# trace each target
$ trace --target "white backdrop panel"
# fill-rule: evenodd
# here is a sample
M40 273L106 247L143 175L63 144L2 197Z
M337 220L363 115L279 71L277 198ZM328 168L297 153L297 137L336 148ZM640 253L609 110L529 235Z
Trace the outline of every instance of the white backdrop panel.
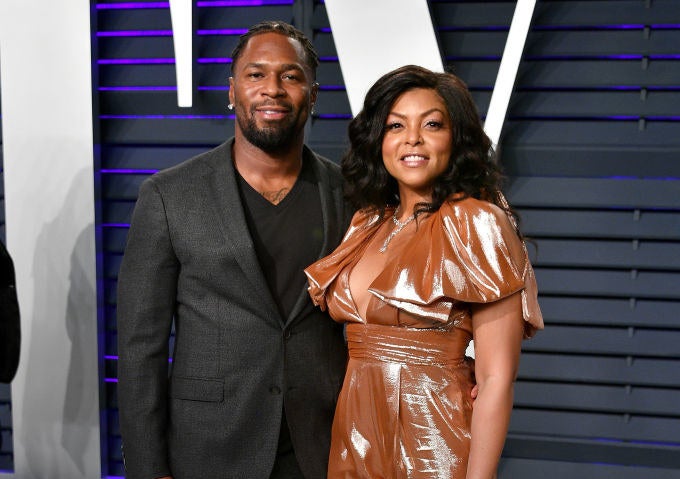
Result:
M16 267L18 293L22 318L22 352L18 374L12 385L15 477L60 479L96 478L101 476L99 420L93 168L93 134L91 88L90 3L86 0L3 0L0 4L0 59L7 243Z

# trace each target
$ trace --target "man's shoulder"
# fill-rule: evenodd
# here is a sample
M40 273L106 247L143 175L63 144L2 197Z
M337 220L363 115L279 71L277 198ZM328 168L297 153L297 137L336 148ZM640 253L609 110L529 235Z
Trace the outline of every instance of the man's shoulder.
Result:
M338 163L314 151L305 145L305 155L313 160L318 173L326 174L332 185L338 185L342 183L342 178L341 169Z
M341 175L341 169L339 164L328 158L317 153L314 153L315 156L320 162L324 167L328 169L330 174L340 177Z
M216 147L192 157L166 169L161 170L149 178L150 181L159 184L172 184L178 182L186 183L195 178L201 178L206 174L210 173L219 164L227 161L230 155L231 141L227 141Z

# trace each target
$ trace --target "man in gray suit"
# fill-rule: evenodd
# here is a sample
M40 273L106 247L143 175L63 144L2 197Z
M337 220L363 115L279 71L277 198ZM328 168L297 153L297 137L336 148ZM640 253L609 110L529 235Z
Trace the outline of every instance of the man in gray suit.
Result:
M266 22L249 29L234 50L229 98L236 115L235 137L212 150L150 177L141 187L119 276L118 297L118 396L124 457L128 479L325 478L332 418L345 367L346 355L341 327L311 304L302 268L333 251L344 233L350 214L343 201L341 177L337 165L315 154L304 145L304 127L317 96L315 73L319 58L304 34L283 22ZM169 345L174 317L175 335L172 366L168 373Z

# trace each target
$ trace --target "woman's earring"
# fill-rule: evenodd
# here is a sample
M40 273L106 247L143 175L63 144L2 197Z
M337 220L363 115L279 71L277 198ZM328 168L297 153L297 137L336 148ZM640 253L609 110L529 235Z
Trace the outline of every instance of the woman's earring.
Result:
M229 110L233 110L234 109L234 105L231 103L230 102L227 106L227 107Z

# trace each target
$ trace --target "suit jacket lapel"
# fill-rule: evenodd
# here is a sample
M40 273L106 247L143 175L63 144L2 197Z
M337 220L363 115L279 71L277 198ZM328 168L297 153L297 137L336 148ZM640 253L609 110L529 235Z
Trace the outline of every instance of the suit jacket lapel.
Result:
M265 306L268 310L268 317L277 318L277 322L281 324L282 320L261 269L246 221L239 193L231 155L231 147L234 140L229 140L212 151L208 163L212 170L207 182L209 193L214 196L212 201L214 216L217 220L224 234L226 244L232 249L235 259L252 285L254 293L253 297L258 299L253 302Z
M338 201L342 202L342 198L337 198L332 189L328 170L324 164L319 160L311 150L306 147L303 154L304 161L309 161L312 163L315 175L317 180L322 211L324 238L320 253L317 259L320 259L334 250L339 240L338 228L342 228L342 219L339 214L340 213ZM306 286L300 293L294 307L286 320L286 324L289 324L302 310L309 299Z

